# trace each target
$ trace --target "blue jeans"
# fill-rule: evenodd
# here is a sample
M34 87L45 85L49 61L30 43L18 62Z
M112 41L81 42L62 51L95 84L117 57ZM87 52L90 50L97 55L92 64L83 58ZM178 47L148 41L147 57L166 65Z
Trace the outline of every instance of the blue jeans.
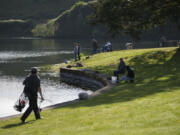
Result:
M77 60L77 54L78 53L74 52L74 58L76 62Z
M114 76L116 76L118 81L119 76L118 78L118 73L119 74L123 74L126 73L118 70L115 70L114 72Z

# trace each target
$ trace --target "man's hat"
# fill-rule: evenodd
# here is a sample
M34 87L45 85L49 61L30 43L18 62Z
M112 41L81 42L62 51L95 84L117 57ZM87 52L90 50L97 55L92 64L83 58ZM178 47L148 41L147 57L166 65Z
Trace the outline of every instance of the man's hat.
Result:
M37 68L33 67L32 69L31 67L31 72L32 74L36 74L38 72Z

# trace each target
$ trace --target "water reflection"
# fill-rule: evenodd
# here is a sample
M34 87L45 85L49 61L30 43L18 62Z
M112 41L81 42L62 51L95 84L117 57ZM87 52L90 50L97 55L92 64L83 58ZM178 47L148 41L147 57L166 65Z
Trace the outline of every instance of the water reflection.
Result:
M0 51L0 60L6 60L17 59L22 58L37 57L48 56L52 55L63 54L70 54L74 53L72 51L68 51L64 50L65 51Z
M11 115L18 113L12 108L15 102L21 93L23 89L22 82L27 74L28 74L31 67L36 67L51 64L55 64L63 62L67 59L69 59L73 57L71 41L65 42L61 42L53 40L31 39L0 39L0 97L0 117ZM42 107L58 103L69 101L78 98L78 93L82 92L83 90L79 88L74 87L59 83L59 74L57 73L40 72L43 93L46 100L42 103Z
M24 78L19 78L11 76L4 76L0 78L0 86L1 90L0 95L0 117L7 116L11 115L18 114L13 108L13 106L15 102L23 90L23 87L22 82ZM41 107L43 107L54 104L68 101L79 98L78 97L78 93L83 92L84 90L64 84L58 85L60 84L56 82L49 79L41 79L41 85L43 93L45 100L41 105ZM90 94L92 92L90 91L86 91Z

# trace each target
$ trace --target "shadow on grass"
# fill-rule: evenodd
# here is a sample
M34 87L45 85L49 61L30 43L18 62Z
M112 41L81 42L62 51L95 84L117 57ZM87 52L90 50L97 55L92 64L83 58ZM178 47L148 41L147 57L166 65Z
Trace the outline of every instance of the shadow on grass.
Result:
M30 124L34 123L35 120L30 120L32 121L29 121L25 123L20 122L18 123L9 124L2 127L0 128L4 129L7 129L17 127L22 126L26 124Z
M162 92L170 92L175 90L179 90L180 86L180 51L176 49L175 54L171 52L158 51L150 53L146 53L140 56L134 57L128 60L127 63L135 69L136 76L135 83L126 83L128 84L122 83L118 84L117 87L113 88L111 91L104 93L104 94L89 100L81 102L80 103L68 106L66 107L70 107L91 106L95 106L105 104L110 104L118 102L124 102L147 96ZM112 67L100 67L96 67L96 69L107 69L108 71L112 71L115 70L110 68ZM170 57L169 59L167 58Z

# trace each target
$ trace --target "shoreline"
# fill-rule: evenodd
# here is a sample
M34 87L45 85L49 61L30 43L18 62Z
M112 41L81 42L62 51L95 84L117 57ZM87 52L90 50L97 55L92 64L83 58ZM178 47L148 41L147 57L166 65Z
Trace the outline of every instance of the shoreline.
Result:
M82 70L78 70L74 69L72 70L75 71L79 71L89 75L92 76L92 73L94 77L95 75L95 78L100 78L103 82L104 80L104 86L96 90L91 90L94 91L92 94L88 95L88 99L87 100L99 95L111 89L114 85L112 85L108 79L101 74L95 74L92 72L88 72L88 73ZM82 100L78 99L74 99L76 100L73 100L65 102L55 104L51 105L41 108L42 110L43 111L51 109L59 108L64 107L71 104L77 103ZM0 117L0 121L8 120L9 119L18 117L22 115L23 114L17 114L8 116L2 117ZM67 72L67 70L71 71L72 69L66 69ZM79 86L78 86L78 87L83 88ZM83 75L85 74L80 74ZM78 85L74 85L76 86Z

